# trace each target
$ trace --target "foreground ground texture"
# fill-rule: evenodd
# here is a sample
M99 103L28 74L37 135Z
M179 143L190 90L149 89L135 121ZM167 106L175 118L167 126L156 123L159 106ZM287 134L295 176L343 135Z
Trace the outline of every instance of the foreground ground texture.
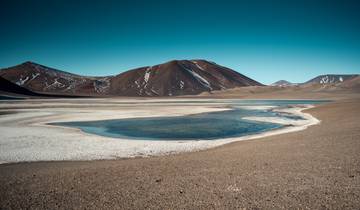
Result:
M297 208L302 209L360 209L360 99L346 99L322 105L307 111L322 121L321 124L313 126L303 131L285 134L253 140L233 143L204 151L157 157L102 161L66 162L48 162L9 164L0 165L0 209L114 209L231 209L240 208L281 209Z

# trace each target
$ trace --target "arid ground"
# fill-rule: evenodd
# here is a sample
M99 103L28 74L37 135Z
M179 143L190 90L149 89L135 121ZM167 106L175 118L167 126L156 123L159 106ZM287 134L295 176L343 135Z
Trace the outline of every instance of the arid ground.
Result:
M261 209L360 209L360 99L356 93L348 97L332 97L333 102L323 104L306 111L321 120L320 124L312 126L302 131L284 134L247 141L236 142L203 151L153 157L112 160L92 161L35 162L29 163L5 164L0 165L0 209L149 209L236 209L240 208Z

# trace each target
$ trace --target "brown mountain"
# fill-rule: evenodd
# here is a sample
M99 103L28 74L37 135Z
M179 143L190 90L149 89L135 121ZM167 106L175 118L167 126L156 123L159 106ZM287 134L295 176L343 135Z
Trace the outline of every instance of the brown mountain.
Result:
M90 77L82 76L70 73L52 68L31 62L26 62L19 65L13 67L2 69L0 72L0 76L20 86L39 93L62 94L88 95L92 95L103 94L109 86L109 77Z
M1 70L0 75L6 79L30 90L43 93L60 94L90 95L137 96L162 96L191 95L198 94L205 91L222 90L236 87L251 86L261 86L262 84L243 75L233 70L205 60L175 60L163 64L139 68L128 71L115 76L103 77L90 77L77 75L51 68L31 62L27 62L19 65Z
M111 79L110 94L116 95L159 96L188 95L192 95L207 91L219 90L237 87L247 86L262 85L258 82L251 79L231 69L203 60L175 60L163 64L139 68L125 72L116 76Z
M31 98L50 98L48 97L55 98L60 98L58 97L65 98L78 98L79 96L68 94L53 94L39 93L31 91L25 88L11 82L7 80L0 76L0 99L10 99Z

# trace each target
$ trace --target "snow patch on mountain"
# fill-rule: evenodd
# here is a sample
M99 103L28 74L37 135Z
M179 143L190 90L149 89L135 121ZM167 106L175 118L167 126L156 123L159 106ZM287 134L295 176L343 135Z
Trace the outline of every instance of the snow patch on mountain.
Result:
M28 76L24 78L20 77L22 78L18 79L20 80L15 83L18 85L23 86L24 85L27 80L28 82L29 77Z
M211 90L212 90L212 88L209 82L204 78L197 73L191 70L187 69L199 82Z
M327 76L323 77L320 79L320 84L325 84L329 83L329 77Z
M66 86L64 84L58 81L58 78L56 78L54 82L52 84L48 85L43 89L47 90L45 89L59 88L63 88Z
M327 84L331 83L342 82L344 81L342 77L341 76L337 78L336 76L329 76L327 75L321 78L320 79L320 84Z
M156 95L160 95L157 91L152 88L151 87L151 92L152 92Z
M32 76L31 80L32 80L39 76L41 74L39 73L35 73L37 74L32 74Z
M134 82L136 84L137 88L140 88L140 85L136 79Z
M196 79L205 87L211 90L212 90L211 84L204 78L200 75L194 71L185 67L183 64L182 67L186 70Z
M144 78L145 83L147 83L149 81L151 68L150 66L149 69L148 67L145 73Z
M184 82L182 81L180 81L180 89L183 89L184 87Z
M196 67L200 69L201 70L205 71L205 69L200 66L197 61L192 61L192 63L194 63Z

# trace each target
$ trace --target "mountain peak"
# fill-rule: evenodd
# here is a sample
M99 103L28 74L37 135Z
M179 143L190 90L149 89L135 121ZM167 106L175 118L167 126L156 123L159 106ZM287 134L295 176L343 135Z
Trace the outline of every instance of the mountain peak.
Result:
M21 66L25 66L26 69L26 67L35 68L50 69L52 68L50 68L45 66L34 62L32 61L27 61L19 65Z
M30 65L35 64L31 61L26 61L20 64L21 65Z
M21 64L23 65L41 65L39 64L38 64L32 61L26 61Z
M207 61L199 59L194 60L173 60L150 67L144 67L125 72L112 78L112 89L117 92L116 95L120 94L125 95L153 96L157 95L162 96L185 95L191 95L198 94L205 91L222 90L236 87L256 85L261 85L261 84L235 71ZM124 91L120 93L119 89Z
M272 83L271 86L278 86L282 87L286 86L290 86L294 85L294 84L288 81L284 80L279 80L279 81Z
M158 66L163 65L178 65L180 61L181 62L183 60L170 60L170 61L160 64L156 65Z

